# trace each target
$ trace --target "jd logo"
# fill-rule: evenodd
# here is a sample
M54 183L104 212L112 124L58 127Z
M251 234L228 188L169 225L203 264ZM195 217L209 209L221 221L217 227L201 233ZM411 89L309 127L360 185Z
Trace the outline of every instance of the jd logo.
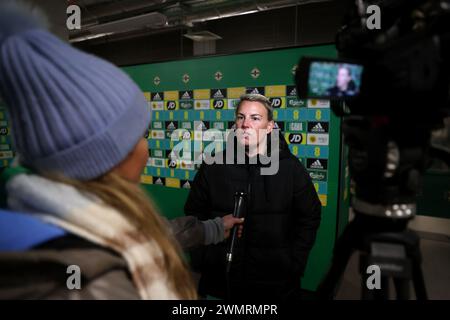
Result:
M168 165L169 168L176 168L177 166L177 161L175 160L170 160L169 164Z
M381 289L381 271L379 266L377 265L369 265L367 268L366 273L369 275L366 281L366 285L369 290L377 289Z
M167 109L170 110L174 110L176 109L176 105L175 101L168 101L167 105Z
M66 12L69 15L66 21L66 25L69 30L80 30L81 28L81 10L79 6L77 5L71 5L67 7Z
M366 13L371 15L366 19L366 25L369 30L377 29L381 29L381 11L379 6L377 5L371 5L367 7L366 12Z
M8 128L6 127L1 127L0 130L0 135L7 135L8 133Z
M282 102L280 98L272 98L271 101L271 105L273 108L277 108L281 107L281 104Z
M67 269L66 273L71 275L67 278L66 285L69 290L75 290L73 289L80 290L81 288L81 271L79 266L75 265L71 265L67 267Z
M224 101L222 100L215 100L214 103L213 107L215 108L213 109L223 109L224 105Z
M190 132L187 131L183 133L182 139L185 140L190 140L191 136Z
M299 144L301 143L303 139L301 134L290 134L289 137L289 142L295 144Z

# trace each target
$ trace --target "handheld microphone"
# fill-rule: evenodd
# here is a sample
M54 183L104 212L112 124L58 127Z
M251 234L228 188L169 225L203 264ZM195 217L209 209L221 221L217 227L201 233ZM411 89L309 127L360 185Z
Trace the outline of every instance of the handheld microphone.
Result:
M236 192L234 196L234 207L233 216L238 218L242 218L244 215L244 204L246 196L245 192L239 191L241 192ZM226 262L227 264L226 269L227 273L229 272L233 256L234 247L237 240L237 236L238 226L235 225L232 230L231 240L228 249L226 256Z

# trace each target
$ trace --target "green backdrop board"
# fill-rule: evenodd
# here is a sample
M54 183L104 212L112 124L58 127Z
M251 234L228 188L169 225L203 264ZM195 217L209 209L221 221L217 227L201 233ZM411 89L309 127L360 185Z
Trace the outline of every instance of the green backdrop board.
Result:
M316 243L312 251L302 284L305 289L315 290L329 264L338 226L337 218L340 162L340 121L330 110L329 101L319 100L298 100L292 78L300 56L305 55L333 58L337 55L334 46L309 47L267 51L142 65L123 68L139 85L147 98L152 110L152 120L148 140L150 157L141 181L153 198L162 213L170 218L183 215L183 207L189 191L190 184L199 166L200 152L195 151L196 141L202 140L204 151L213 144L216 151L224 146L217 141L209 141L208 133L215 129L222 131L232 127L234 116L234 107L240 95L247 92L257 92L269 96L275 109L274 118L278 125L283 132L291 150L307 168L311 176L323 206L323 216ZM182 145L187 148L190 160L173 160L171 152ZM176 136L179 140L173 141L171 134L178 129Z
M11 137L9 125L8 120L8 116L3 102L0 96L0 169L8 166L11 162L14 156L12 149L11 142Z

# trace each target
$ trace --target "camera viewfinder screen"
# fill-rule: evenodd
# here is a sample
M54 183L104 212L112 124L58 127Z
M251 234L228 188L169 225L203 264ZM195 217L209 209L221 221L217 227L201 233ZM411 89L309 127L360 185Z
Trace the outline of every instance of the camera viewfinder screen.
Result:
M354 64L330 62L311 62L308 82L308 96L314 97L331 98L341 98L357 96L360 90L363 66Z

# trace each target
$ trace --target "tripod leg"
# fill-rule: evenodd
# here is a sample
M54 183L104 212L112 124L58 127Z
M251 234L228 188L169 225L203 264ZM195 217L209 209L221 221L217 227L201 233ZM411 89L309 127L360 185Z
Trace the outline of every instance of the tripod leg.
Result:
M420 262L416 260L413 260L412 265L412 272L413 282L417 300L428 300L428 298L426 290L425 283L422 271L420 264Z

